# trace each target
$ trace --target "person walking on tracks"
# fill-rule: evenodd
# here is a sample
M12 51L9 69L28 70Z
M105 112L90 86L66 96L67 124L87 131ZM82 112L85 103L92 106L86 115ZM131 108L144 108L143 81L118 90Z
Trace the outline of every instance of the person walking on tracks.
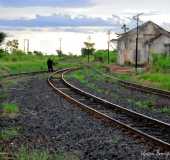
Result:
M48 72L53 72L53 61L49 58L47 61L48 68Z

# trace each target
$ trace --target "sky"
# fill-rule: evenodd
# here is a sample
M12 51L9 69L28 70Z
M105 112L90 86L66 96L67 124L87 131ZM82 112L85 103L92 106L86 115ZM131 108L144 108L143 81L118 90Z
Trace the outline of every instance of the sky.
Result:
M170 10L169 8L170 4L169 0L0 0L0 31L4 31L8 36L5 41L15 39L19 40L19 48L23 50L25 44L24 43L25 39L29 39L30 43L30 51L38 50L44 53L51 53L56 54L56 49L60 47L59 40L62 37L62 50L66 53L80 54L85 41L90 37L95 44L95 49L107 49L108 36L107 34L108 30L111 30L111 38L115 38L117 37L115 33L122 33L123 31L121 28L123 24L127 25L129 29L136 27L136 21L132 18L138 13L143 13L140 17L140 24L150 20L170 31Z
M34 28L39 27L64 27L73 26L71 27L90 26L94 26L98 27L107 26L113 26L115 32L120 30L121 26L125 23L131 27L135 26L135 22L132 18L135 14L140 13L144 13L141 17L141 23L151 20L169 30L170 30L170 10L169 8L170 4L169 0L122 0L60 0L0 0L0 28L16 28L23 27L27 28L32 27Z

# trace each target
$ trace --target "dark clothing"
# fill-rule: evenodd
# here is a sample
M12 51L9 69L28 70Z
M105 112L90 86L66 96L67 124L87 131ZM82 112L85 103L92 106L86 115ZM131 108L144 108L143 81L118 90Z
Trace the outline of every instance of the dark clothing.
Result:
M48 59L47 63L48 67L48 71L51 72L53 72L53 61L50 59Z

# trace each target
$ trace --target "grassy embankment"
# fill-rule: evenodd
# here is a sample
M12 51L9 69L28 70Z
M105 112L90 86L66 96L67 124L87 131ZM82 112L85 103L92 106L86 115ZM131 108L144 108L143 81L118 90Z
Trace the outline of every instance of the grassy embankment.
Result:
M47 63L46 65L47 60L49 57L52 58L55 64L55 68L64 68L68 67L79 66L87 62L87 57L77 56L64 56L60 57L53 55L48 55L50 56L44 55L35 55L25 54L21 52L18 53L18 52L10 54L2 52L0 52L0 76L10 74L12 74L24 72L31 72L36 71L47 70ZM91 61L93 58L94 57L90 57Z
M170 56L157 55L153 55L153 60L149 70L141 73L138 73L137 75L133 73L131 74L123 74L125 75L119 74L112 74L115 75L122 79L127 80L128 80L151 87L159 88L165 90L169 90L170 92Z
M167 90L170 90L170 56L153 55L153 63L150 70L147 72L140 74L136 76L137 80L139 80L139 82L159 88Z
M55 68L63 68L75 66L82 66L87 63L87 57L77 56L64 56L60 57L56 56L52 56L32 55L28 55L21 53L16 53L10 54L0 53L0 76L3 75L11 73L29 72L43 70L47 70L46 60L50 57L53 59L55 64ZM170 57L161 56L157 55L153 55L153 63L150 70L146 72L140 73L136 75L135 73L127 74L107 74L110 76L116 76L122 79L127 80L133 81L139 83L167 90L170 90ZM107 51L97 51L94 56L90 56L91 65L93 69L98 68L98 72L99 71L103 73L106 73L103 68L107 65ZM116 63L117 56L115 52L111 52L110 55L110 62L112 63Z
M29 72L43 70L47 70L46 60L50 57L54 60L56 68L63 68L75 66L81 66L85 64L87 64L87 57L77 56L65 56L61 57L55 56L30 55L27 55L20 52L18 53L8 54L0 52L0 76L3 75L11 73ZM112 76L116 76L122 79L128 80L135 81L139 83L167 90L170 90L170 56L165 57L165 56L154 55L153 58L153 63L150 70L146 72L141 73L137 75L135 74L112 74L108 73ZM107 64L107 51L97 51L94 56L90 57L91 64L94 68L97 66L101 68L106 66ZM110 55L110 62L112 63L116 63L116 60L117 56L115 52L111 52Z
M147 71L136 74L135 73L123 74L109 73L108 76L112 76L115 77L115 76L121 79L130 81L145 85L152 87L158 88L170 91L170 56L169 56L154 54L152 58L152 64L150 65L150 69ZM107 74L106 72L103 73Z
M107 91L94 83L92 82L100 82L96 84L98 84L101 82L108 82L113 83L114 79L115 76L121 79L135 82L163 89L168 90L170 90L170 57L155 55L153 58L153 63L150 69L146 72L138 73L137 75L134 73L126 74L122 74L108 73L104 68L106 67L105 63L96 63L92 65L94 66L84 68L68 75L67 78L73 78L80 81L83 85L96 91L100 93L106 93L107 95ZM140 108L144 109L155 110L154 105L154 100L151 99L146 102L138 101L135 102L135 105ZM166 106L162 106L162 108L158 109L159 112L164 113L170 115L170 109ZM91 79L91 81L88 80ZM132 99L128 100L131 101L131 100ZM109 95L111 94L110 92Z
M46 70L47 69L46 65L46 62L48 58L48 56L34 55L27 55L21 52L17 53L7 54L9 53L2 53L1 51L0 56L0 75L11 74L19 73L24 72L29 72L42 70Z

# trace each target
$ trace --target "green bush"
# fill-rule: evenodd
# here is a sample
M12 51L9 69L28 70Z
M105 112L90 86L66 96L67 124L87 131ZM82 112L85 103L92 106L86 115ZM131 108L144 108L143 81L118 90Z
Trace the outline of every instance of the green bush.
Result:
M106 50L99 50L95 52L94 56L94 60L96 61L103 62L101 63L107 62L108 58L108 51ZM110 51L110 62L112 63L116 63L117 59L117 53L114 51Z
M9 54L6 52L4 51L6 50L0 49L0 58L2 58L7 55Z
M152 69L156 71L158 71L165 72L170 71L170 56L168 56L164 54L153 54L152 57L153 60L153 64Z

